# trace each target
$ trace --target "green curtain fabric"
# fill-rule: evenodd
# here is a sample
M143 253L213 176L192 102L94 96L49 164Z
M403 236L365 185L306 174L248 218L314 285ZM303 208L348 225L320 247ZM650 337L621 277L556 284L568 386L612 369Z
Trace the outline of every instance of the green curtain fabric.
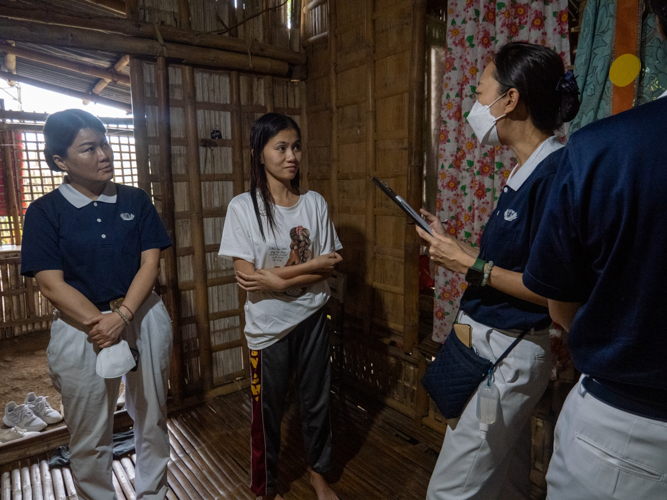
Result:
M570 126L569 134L592 122L611 115L613 86L608 77L610 68L614 55L614 41L616 0L589 0L586 6L582 22L581 32L577 48L574 71L581 93L582 101L580 111ZM667 89L667 41L661 40L656 28L655 15L645 14L642 24L640 58L642 62L642 71L639 78L639 93L636 105L656 99Z
M614 52L614 39L616 0L589 0L585 8L575 60L574 71L578 85L581 90L581 104L580 111L570 125L569 132L570 134L582 127L597 120L611 115L612 93L613 85L609 79L609 71Z

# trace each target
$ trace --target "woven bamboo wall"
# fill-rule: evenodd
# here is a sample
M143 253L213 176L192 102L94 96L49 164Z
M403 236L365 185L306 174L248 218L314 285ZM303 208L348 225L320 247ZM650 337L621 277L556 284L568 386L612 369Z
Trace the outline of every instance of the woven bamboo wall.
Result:
M413 59L416 24L425 5L407 0L371 0L364 2L349 0L328 0L329 18L320 24L328 27L328 36L313 35L306 47L308 58L307 100L309 186L328 200L336 227L344 247L344 261L340 270L348 275L346 308L347 324L343 350L336 358L347 382L362 390L369 391L410 416L416 417L421 392L418 359L409 355L417 340L418 316L418 246L413 225L407 223L405 215L375 187L371 179L376 176L386 181L396 192L415 206L420 206L421 165L415 165L410 158L411 144L419 148L409 113L415 109L411 92L418 57ZM303 26L306 33L313 32L308 26Z
M40 292L33 278L26 278L20 275L20 250L0 251L0 282L3 286L0 290L0 339L10 338L32 332L44 331L49 328L53 309L50 303Z

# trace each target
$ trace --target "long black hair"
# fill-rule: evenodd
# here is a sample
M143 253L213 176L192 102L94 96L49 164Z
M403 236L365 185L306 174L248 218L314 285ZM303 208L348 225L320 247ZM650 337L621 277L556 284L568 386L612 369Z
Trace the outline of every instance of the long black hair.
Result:
M58 112L49 116L46 121L43 132L45 144L44 154L47 164L51 170L58 172L63 170L56 165L53 156L59 156L63 158L67 158L67 152L81 130L91 129L106 135L106 130L104 124L95 116L86 111L75 109L70 109Z
M563 61L554 51L541 45L519 42L511 42L501 47L495 56L494 61L496 67L494 77L500 85L499 95L503 95L512 88L519 90L520 98L525 104L533 124L540 131L551 134L564 123L573 120L580 108L579 93L572 74L566 75ZM563 84L567 75L568 84Z
M263 240L266 240L258 201L258 194L261 198L263 207L271 231L275 232L275 222L274 199L269 189L266 171L261 159L264 148L271 139L283 130L295 130L300 140L301 134L299 126L292 118L278 113L268 113L254 121L250 135L251 157L251 174L250 193L259 227Z

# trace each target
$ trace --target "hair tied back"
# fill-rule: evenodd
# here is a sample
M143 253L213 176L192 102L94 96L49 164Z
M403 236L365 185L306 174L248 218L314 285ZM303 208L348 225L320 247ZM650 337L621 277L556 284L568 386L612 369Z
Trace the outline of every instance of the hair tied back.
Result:
M555 89L560 92L564 92L578 95L580 91L574 75L572 71L568 70L564 76L560 78Z

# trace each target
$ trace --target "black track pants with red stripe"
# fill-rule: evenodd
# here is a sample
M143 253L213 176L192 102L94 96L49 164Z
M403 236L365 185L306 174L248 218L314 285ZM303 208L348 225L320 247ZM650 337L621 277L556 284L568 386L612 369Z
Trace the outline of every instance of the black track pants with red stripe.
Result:
M276 343L260 351L250 351L252 384L251 467L251 490L257 495L276 494L278 461L281 439L281 421L283 416L287 389L292 370L296 370L306 454L309 464L315 472L324 473L330 470L332 449L329 410L331 375L329 344L324 313L321 309L298 325L286 336Z

